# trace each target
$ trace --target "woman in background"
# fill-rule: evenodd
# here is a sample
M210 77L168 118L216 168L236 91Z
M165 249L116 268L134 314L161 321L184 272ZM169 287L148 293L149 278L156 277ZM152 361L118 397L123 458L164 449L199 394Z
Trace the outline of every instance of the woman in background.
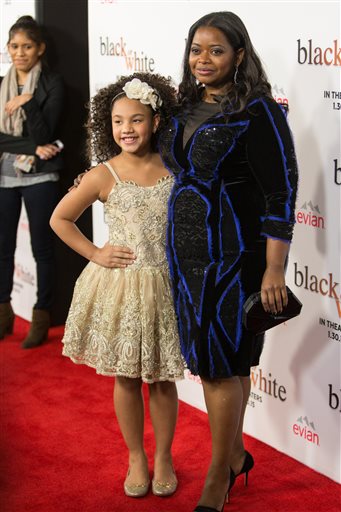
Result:
M57 130L63 107L64 86L60 75L49 70L42 62L46 46L41 28L31 16L23 16L10 28L7 48L13 64L6 75L1 79L0 98L1 113L0 118L0 259L0 339L13 331L14 314L11 304L11 296L13 285L14 261L18 225L23 199L27 213L33 254L37 267L37 301L33 307L32 322L29 332L22 344L22 348L31 348L39 345L47 338L50 321L50 312L53 300L54 278L54 258L53 235L49 225L49 219L58 200L58 185L59 173L63 165L59 147L52 142L57 138Z

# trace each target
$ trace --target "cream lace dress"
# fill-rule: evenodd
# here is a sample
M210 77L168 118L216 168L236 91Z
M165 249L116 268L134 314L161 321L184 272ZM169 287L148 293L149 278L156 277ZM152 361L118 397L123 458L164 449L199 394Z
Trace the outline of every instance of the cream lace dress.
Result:
M121 181L108 162L104 163L117 181L104 205L105 221L109 228L109 244L130 247L137 257L135 262L128 267L123 269L102 267L90 261L76 282L72 301L66 323L63 341L63 355L70 357L74 363L83 363L96 369L97 373L104 375L140 378L145 382L150 383L157 381L173 381L183 378L184 362L181 354L165 249L168 200L173 184L173 176L162 177L154 186L142 187L133 182Z

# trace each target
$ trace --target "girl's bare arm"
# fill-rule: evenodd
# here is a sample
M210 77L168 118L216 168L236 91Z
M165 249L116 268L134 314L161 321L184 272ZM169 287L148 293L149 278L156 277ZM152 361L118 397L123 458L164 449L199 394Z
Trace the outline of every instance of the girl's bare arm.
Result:
M122 247L112 246L107 243L104 247L100 248L95 245L86 237L82 233L75 224L77 220L86 209L98 199L100 199L103 193L103 184L101 174L97 168L86 173L79 186L73 189L64 196L55 209L50 220L50 226L55 232L66 244L85 258L102 266L111 268L115 267L119 268L123 268L134 261L133 251L126 247Z

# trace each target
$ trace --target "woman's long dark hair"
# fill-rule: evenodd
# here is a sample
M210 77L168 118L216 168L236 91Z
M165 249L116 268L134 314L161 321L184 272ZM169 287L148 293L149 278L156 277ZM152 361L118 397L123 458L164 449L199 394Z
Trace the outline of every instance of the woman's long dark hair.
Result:
M181 107L185 108L199 101L202 97L204 88L196 83L196 79L192 74L189 64L189 57L194 36L197 30L201 27L213 27L218 29L223 33L236 53L239 49L244 49L244 57L238 68L238 73L237 84L232 83L227 93L223 97L221 101L221 106L223 111L241 112L252 99L261 96L265 96L272 97L271 88L261 62L251 42L249 35L245 26L239 17L231 12L223 11L221 12L214 12L206 15L201 18L192 25L189 31L184 55L182 80L179 86L178 99Z

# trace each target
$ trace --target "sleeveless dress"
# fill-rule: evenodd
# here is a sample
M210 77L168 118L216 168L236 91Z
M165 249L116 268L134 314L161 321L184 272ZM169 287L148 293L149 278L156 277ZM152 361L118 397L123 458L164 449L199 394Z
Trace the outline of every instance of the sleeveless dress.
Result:
M106 268L90 261L76 282L72 301L65 327L63 353L76 363L85 364L96 369L97 374L135 378L142 378L143 382L152 383L158 381L173 381L183 378L185 364L181 354L166 254L166 232L168 201L173 184L173 179L171 175L160 178L154 186L142 187L131 181L121 181L108 162L104 162L116 181L104 205L105 221L109 229L109 244L131 248L137 257L135 262L126 268Z

